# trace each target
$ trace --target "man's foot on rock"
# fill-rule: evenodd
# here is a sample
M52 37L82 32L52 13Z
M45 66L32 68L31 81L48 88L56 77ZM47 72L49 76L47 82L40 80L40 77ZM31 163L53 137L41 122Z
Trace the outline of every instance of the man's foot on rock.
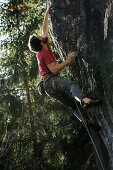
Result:
M101 129L101 126L95 122L89 119L85 119L85 122L88 128L90 128L97 132L98 131Z
M89 100L86 104L83 100L81 103L83 109L87 109L93 107L94 106L98 106L102 104L102 101L100 100L95 100L89 99Z

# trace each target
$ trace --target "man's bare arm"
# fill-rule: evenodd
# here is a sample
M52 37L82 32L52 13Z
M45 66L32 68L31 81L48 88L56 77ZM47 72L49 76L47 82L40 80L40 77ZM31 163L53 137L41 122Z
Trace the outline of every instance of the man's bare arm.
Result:
M42 27L43 31L42 29L43 33L42 31L43 38L44 37L48 36L48 17L50 9L50 7L49 5L46 11L43 23L43 29Z
M47 65L50 70L53 74L57 74L63 69L70 63L73 61L74 61L74 60L77 55L75 52L71 52L73 53L68 54L68 58L63 62L60 64L55 63L57 62L53 62Z

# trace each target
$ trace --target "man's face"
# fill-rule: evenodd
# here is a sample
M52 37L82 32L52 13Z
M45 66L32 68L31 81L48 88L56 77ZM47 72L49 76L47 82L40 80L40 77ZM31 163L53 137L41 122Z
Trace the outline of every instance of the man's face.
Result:
M41 36L34 36L37 38L42 41L43 37Z
M40 40L41 40L42 43L45 44L47 43L47 38L45 38L41 36L35 36Z

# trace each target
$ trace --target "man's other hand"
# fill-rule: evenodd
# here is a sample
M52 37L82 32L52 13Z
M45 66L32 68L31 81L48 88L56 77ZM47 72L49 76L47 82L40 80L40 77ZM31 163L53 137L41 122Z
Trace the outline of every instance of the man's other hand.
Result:
M71 61L70 62L74 61L77 55L77 53L73 52L72 52L68 54L68 56L67 60Z

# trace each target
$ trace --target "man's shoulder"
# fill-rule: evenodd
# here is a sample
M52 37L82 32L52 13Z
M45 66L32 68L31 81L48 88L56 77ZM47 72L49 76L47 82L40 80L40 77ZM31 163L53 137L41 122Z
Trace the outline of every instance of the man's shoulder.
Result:
M44 50L46 49L42 50L40 54L42 55L51 53L48 51L50 50Z
M49 50L41 50L41 51L37 53L37 57L41 57L46 56L50 54Z
M37 56L39 56L43 54L44 52L44 50L40 50L37 54Z
M36 54L36 55L38 59L42 56L43 52L42 54L42 51L41 51Z

